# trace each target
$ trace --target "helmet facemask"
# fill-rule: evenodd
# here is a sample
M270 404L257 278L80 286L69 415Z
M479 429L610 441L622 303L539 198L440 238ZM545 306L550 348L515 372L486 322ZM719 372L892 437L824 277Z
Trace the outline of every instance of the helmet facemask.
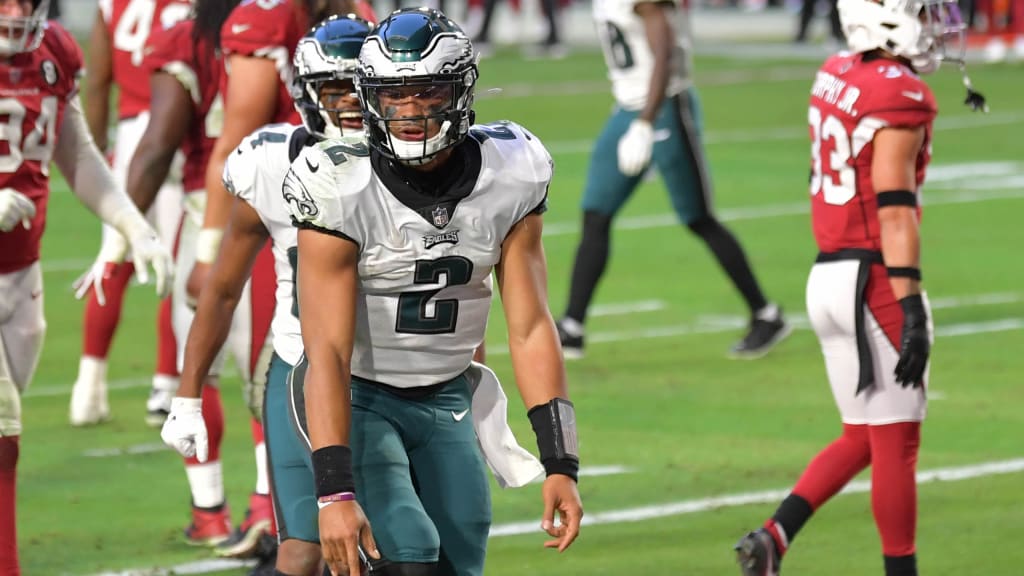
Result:
M301 80L296 80L296 90L302 93L293 99L308 133L322 139L359 135L363 131L362 114L355 91L352 78L340 73L332 73L305 77Z
M966 52L965 24L956 0L925 0L921 3L918 19L921 24L921 32L918 38L918 48L920 56L912 57L912 63L923 72L929 72L937 68L941 62L948 62L963 64Z
M19 53L32 51L39 47L42 41L48 16L50 0L35 0L30 14L20 17L0 16L0 56L8 56Z

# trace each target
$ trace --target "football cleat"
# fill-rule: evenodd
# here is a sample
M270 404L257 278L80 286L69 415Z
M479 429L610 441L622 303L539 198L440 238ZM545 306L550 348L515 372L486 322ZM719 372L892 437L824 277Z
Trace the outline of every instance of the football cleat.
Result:
M776 312L769 318L755 316L751 322L748 331L742 339L731 348L730 354L733 358L752 359L763 357L777 344L788 336L792 330L792 325L785 320L781 308L772 305Z
M271 500L269 495L253 493L250 498L250 504L243 521L230 537L218 545L215 550L215 554L222 557L241 558L264 557L276 549L276 540L269 536L272 525L273 510ZM272 538L269 546L262 536Z
M169 415L171 403L175 394L175 390L166 390L154 387L151 391L146 403L146 412L145 421L148 426L155 428L161 428Z
M229 539L231 535L231 522L226 504L217 510L206 510L192 507L192 523L184 531L186 542L191 545L198 546L215 546Z
M780 557L772 537L763 527L744 536L734 547L740 567L742 576L778 576L780 572Z
M109 420L110 416L107 394L107 386L105 380L90 380L78 379L73 386L69 411L69 420L71 425L76 427L96 425Z
M565 319L561 319L556 322L556 326L562 349L564 359L574 360L583 358L584 336L582 332L578 334L572 334L565 326Z

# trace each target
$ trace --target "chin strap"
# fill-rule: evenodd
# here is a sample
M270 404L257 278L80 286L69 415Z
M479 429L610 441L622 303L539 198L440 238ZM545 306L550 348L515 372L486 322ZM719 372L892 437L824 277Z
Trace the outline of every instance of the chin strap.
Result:
M967 72L965 63L961 62L960 69L963 79L963 83L967 91L967 94L964 103L974 111L980 111L984 113L988 113L989 109L984 96L980 93L974 90L973 86Z

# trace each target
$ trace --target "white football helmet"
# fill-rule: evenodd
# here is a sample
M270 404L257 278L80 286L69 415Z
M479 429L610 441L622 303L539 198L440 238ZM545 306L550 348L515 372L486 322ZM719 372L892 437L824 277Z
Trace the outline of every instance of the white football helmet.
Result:
M439 11L428 8L407 8L394 12L381 22L365 42L360 53L356 84L362 106L368 144L384 156L408 165L421 165L430 162L439 152L457 145L465 138L473 121L474 86L478 76L475 53L470 40L461 28ZM433 99L443 103L419 116L395 117L381 102L399 93L423 100ZM422 126L421 136L409 139L400 138L394 134L411 125ZM430 129L437 126L441 128L435 135L429 136Z
M42 41L48 16L50 0L32 0L33 9L30 15L20 17L0 16L0 56L8 56L23 52L29 52L38 48Z
M877 49L908 59L919 73L928 73L936 70L941 62L963 63L966 49L965 38L965 25L956 0L838 0L839 15L850 49L856 53Z

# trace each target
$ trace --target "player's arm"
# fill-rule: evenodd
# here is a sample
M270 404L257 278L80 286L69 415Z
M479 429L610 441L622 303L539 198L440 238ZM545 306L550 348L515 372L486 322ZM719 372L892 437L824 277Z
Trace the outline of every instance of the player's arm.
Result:
M516 382L536 435L542 463L547 474L543 489L545 509L541 525L553 539L545 543L545 547L555 547L564 552L578 536L582 510L575 482L579 466L574 408L568 398L565 372L558 335L547 303L547 270L542 241L542 217L535 213L527 216L515 225L503 242L501 259L496 269L497 279L508 328L509 346ZM556 528L552 522L555 509L561 514L561 525Z
M87 56L87 73L85 77L85 113L88 127L97 146L102 151L106 151L108 146L107 135L109 120L109 98L113 75L112 66L112 50L102 9L98 9L90 35L89 48Z
M925 140L925 128L921 126L913 128L883 128L876 133L873 140L872 185L877 194L882 253L893 292L903 311L904 318L901 336L900 355L895 371L896 381L904 386L918 386L922 384L931 344L928 328L928 316L921 293L920 244L918 213L916 202L916 174L917 160Z
M231 203L231 196L224 187L221 178L226 160L243 139L258 128L272 121L277 104L279 76L273 59L235 54L229 56L226 65L230 72L227 76L227 94L224 104L224 115L222 131L213 148L206 172L207 205L205 210L203 228L216 230L224 228L228 219Z
M638 118L652 124L657 116L664 99L670 73L670 65L675 43L675 36L666 11L673 9L668 2L638 2L633 9L642 20L648 44L652 54L654 63L648 87L646 103Z
M143 211L149 210L167 177L175 155L182 144L193 121L193 109L190 94L175 76L165 71L156 71L151 76L150 119L131 160L126 178L126 186L132 198Z
M80 201L106 223L114 227L130 244L140 282L148 281L147 265L151 265L156 273L156 289L162 298L169 290L172 273L170 255L162 245L156 233L122 187L116 182L110 169L91 137L77 98L67 102L54 153L54 160Z
M229 221L217 257L212 267L210 276L204 289L201 293L185 346L184 362L177 397L199 398L214 359L226 340L230 329L233 314L239 302L246 282L250 276L257 256L269 237L268 231L254 208L244 201L234 196Z

